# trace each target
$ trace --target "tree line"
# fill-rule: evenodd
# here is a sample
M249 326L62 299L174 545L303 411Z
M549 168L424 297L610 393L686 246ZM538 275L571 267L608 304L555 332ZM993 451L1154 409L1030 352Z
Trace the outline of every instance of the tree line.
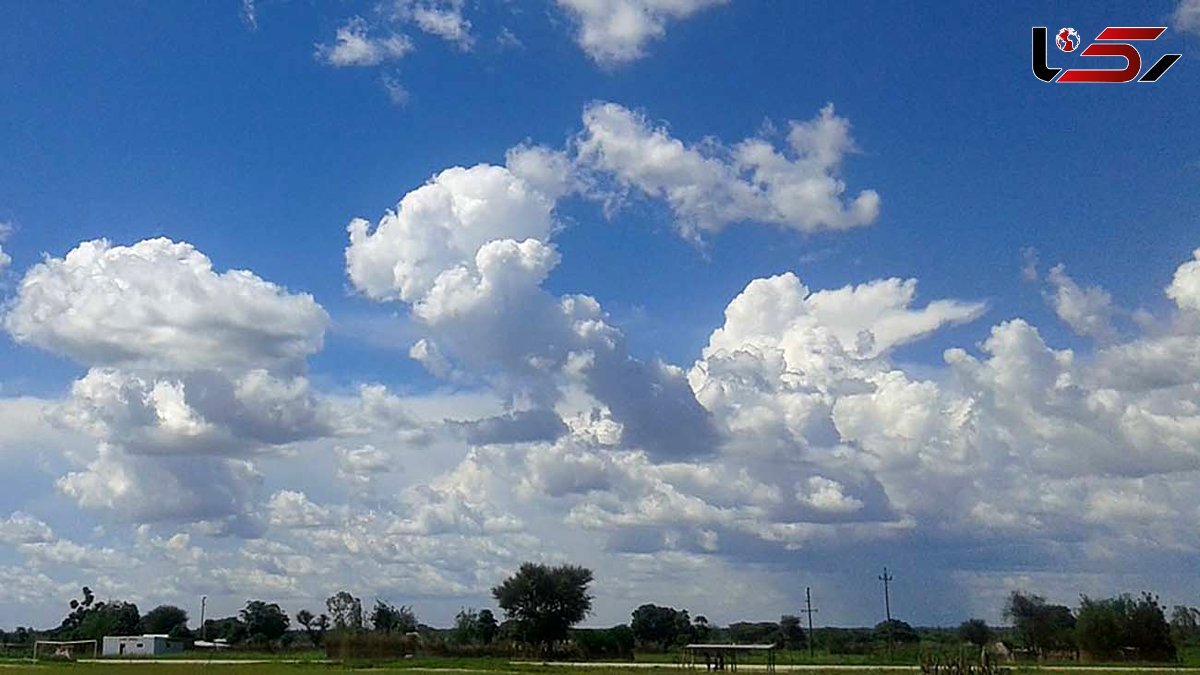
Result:
M593 572L581 566L526 563L491 591L504 620L488 609L462 608L450 629L437 629L420 623L412 607L376 599L368 611L361 599L344 590L331 595L317 611L302 608L293 619L275 603L251 599L235 616L207 619L197 631L189 630L189 613L178 607L163 604L142 615L134 603L117 600L98 601L89 587L68 603L70 610L57 628L44 632L22 627L11 633L0 632L0 643L30 644L36 639L76 640L153 633L184 639L202 638L256 648L315 647L346 657L361 653L392 655L422 650L428 653L517 653L523 649L545 655L566 651L578 656L631 658L634 650L669 651L693 642L773 643L781 649L804 650L816 636L806 634L798 615L784 614L778 621L738 622L716 627L703 614L694 616L687 610L647 603L634 608L629 622L605 629L574 629L591 612ZM1200 646L1200 609L1176 606L1169 619L1156 597L1148 593L1102 598L1082 596L1077 608L1050 603L1040 595L1014 591L1007 598L1002 612L1012 626L995 629L979 618L965 621L956 630L915 628L896 618L869 629L821 628L817 645L830 654L878 654L884 648L927 648L950 644L1001 647L1026 658L1173 661L1180 646Z

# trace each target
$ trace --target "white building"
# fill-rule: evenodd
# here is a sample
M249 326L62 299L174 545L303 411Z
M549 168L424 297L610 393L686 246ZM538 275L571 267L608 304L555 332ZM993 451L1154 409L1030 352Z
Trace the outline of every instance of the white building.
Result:
M170 638L166 635L144 635L140 636L107 636L103 638L102 656L151 656L182 653L184 649L184 640Z

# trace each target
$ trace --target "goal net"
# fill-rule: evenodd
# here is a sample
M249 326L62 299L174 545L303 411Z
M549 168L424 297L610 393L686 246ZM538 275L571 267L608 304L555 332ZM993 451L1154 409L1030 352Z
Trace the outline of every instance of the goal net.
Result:
M94 640L60 641L37 640L34 645L33 656L33 661L44 660L76 660L82 658L96 658L98 654L98 641Z

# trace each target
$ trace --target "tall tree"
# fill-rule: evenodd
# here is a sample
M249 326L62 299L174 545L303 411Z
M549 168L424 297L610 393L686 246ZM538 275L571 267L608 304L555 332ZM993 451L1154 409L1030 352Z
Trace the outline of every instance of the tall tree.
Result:
M247 602L246 606L239 612L239 618L245 626L248 639L254 642L269 643L279 639L285 634L290 624L289 616L282 610L278 604L255 600Z
M644 645L655 645L664 650L676 643L680 635L682 621L687 620L690 634L690 620L680 615L683 614L672 607L660 606L653 604L644 604L633 610L630 626L636 639Z
M76 631L76 639L89 639L100 640L106 636L128 636L142 633L140 612L135 604L121 601L96 602L90 606Z
M187 632L188 614L184 609L170 605L161 605L149 611L142 618L142 628L146 633L155 634L166 634L175 637Z
M542 564L524 563L516 573L491 590L493 595L510 620L515 622L524 640L541 646L544 653L549 654L556 643L566 639L571 626L584 619L590 611L593 597L588 588L593 579L593 571L579 566L567 565L552 567Z
M1069 649L1074 646L1075 618L1067 606L1048 604L1043 597L1014 591L1009 597L1004 610L1005 616L1011 620L1024 646L1032 650L1040 657L1048 650L1060 650Z
M330 624L329 618L325 613L315 617L309 610L302 610L296 614L296 620L303 628L311 643L316 647L320 647L323 642L324 635Z
M1170 624L1173 637L1179 644L1194 644L1200 636L1200 610L1193 607L1178 605L1172 609Z
M364 619L362 605L360 599L343 590L338 592L326 600L327 610L332 622L332 627L336 630L346 630L361 631L364 626Z
M792 615L783 615L779 623L780 641L785 649L798 649L806 644L805 639L805 634L801 626L801 622L798 616Z
M492 611L486 608L479 611L476 622L480 642L485 645L491 644L496 637L499 631L499 625Z
M415 615L410 606L403 606L397 607L381 600L377 600L371 615L371 622L375 630L389 634L393 632L406 633L415 631L418 625Z

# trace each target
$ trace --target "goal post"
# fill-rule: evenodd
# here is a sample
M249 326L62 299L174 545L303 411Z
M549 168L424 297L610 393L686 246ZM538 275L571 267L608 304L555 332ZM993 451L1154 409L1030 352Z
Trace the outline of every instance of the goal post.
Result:
M35 662L42 659L76 660L82 658L97 658L99 644L97 640L54 641L46 640L37 640L34 644L32 659Z

